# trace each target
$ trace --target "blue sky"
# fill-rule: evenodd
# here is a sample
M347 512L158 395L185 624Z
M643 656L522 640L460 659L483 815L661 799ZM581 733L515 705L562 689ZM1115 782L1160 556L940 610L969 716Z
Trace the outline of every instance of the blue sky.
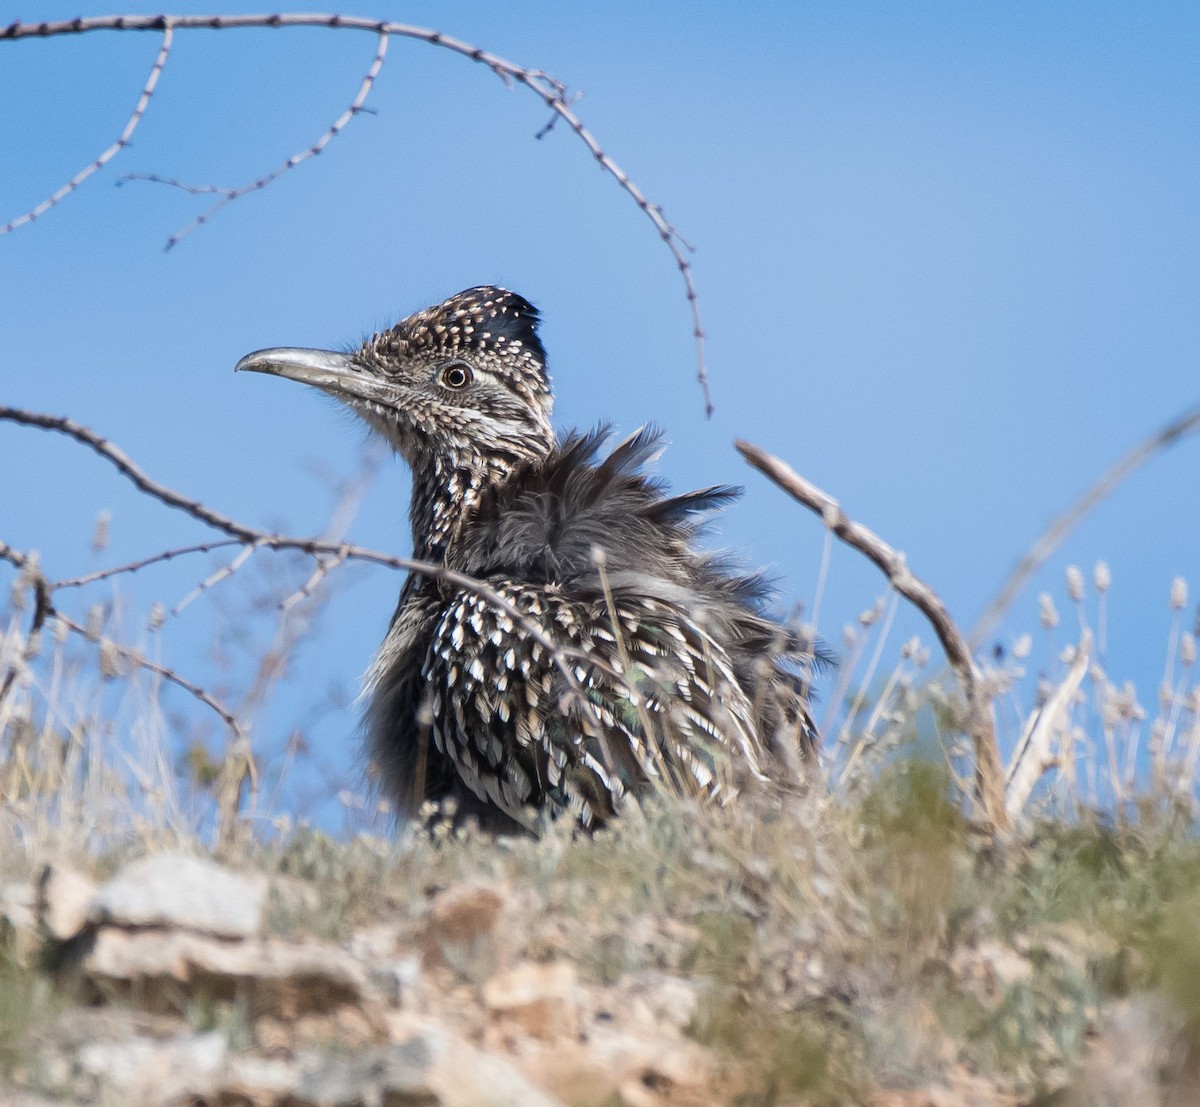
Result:
M202 209L202 201L154 184L114 185L124 172L156 173L199 183L244 184L312 142L351 99L376 47L370 35L321 31L182 32L134 145L36 224L0 238L0 401L71 416L112 438L158 478L252 524L305 532L322 524L330 494L313 470L351 471L364 435L329 402L285 381L231 374L240 355L267 345L340 345L471 284L501 283L541 306L562 425L663 423L672 443L660 469L675 487L740 482L748 495L719 521L719 541L777 573L785 605L811 596L823 543L821 524L742 464L731 441L743 436L780 455L900 549L968 627L1043 526L1124 450L1197 400L1197 297L1200 281L1200 9L1188 4L757 4L740 8L698 4L364 3L346 11L434 27L561 78L584 95L576 109L611 154L692 242L717 413L707 420L695 381L688 310L671 260L647 222L564 127L535 142L548 114L538 101L466 60L417 42L395 40L368 107L322 155L235 205L166 254L163 242ZM1168 629L1167 591L1175 574L1199 583L1200 443L1188 440L1141 471L1087 521L1018 604L998 639L1036 628L1036 591L1061 593L1063 567L1106 559L1113 572L1108 670L1153 697ZM158 48L156 34L99 34L0 44L0 223L33 206L117 137ZM86 451L41 433L0 425L0 533L17 547L39 547L53 576L94 564L86 546L96 510L114 510L112 562L203 537L198 524L143 501ZM353 684L381 638L400 579L372 571L334 599L262 731L276 741L317 687ZM390 461L351 531L362 544L407 553L407 474ZM830 639L882 590L879 574L849 549L834 551L822 626ZM193 604L163 635L167 659L204 673L208 617ZM176 600L210 563L124 584L133 604ZM353 721L335 711L312 728L331 767L353 764ZM41 5L39 19L106 13L110 4ZM907 615L894 641L930 634Z

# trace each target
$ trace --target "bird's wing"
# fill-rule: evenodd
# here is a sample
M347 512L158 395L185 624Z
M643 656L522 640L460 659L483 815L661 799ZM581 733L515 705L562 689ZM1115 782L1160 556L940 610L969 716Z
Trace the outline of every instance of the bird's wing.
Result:
M753 723L753 704L736 679L729 657L696 617L662 597L625 589L590 600L568 599L556 586L496 581L493 586L505 602L542 631L543 642L510 612L466 590L455 594L442 610L424 666L432 739L439 752L452 759L470 789L520 821L531 804L572 811L586 826L614 815L626 792L653 783L666 788L727 798L741 775L761 776L762 753Z

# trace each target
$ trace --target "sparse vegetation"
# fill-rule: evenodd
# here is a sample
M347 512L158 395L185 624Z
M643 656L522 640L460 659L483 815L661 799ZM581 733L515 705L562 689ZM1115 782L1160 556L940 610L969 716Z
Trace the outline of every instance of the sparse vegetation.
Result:
M69 419L5 407L0 418L69 435L106 458L147 493L223 536L69 579L50 579L35 553L0 544L0 828L0 1098L135 1104L107 1085L103 1063L82 1084L74 1059L99 1041L191 1045L201 1038L256 1061L291 1061L312 1046L321 1064L364 1057L380 1041L408 1046L391 1025L415 1014L541 1078L547 1052L582 1053L581 1072L618 1066L595 1042L611 1026L631 1041L663 1024L693 1052L596 1096L560 1077L553 1093L568 1105L970 1105L1200 1102L1200 688L1187 582L1170 582L1162 682L1142 693L1107 669L1109 568L1066 569L1065 597L1041 596L1039 632L1014 634L982 662L979 635L965 637L899 553L844 514L835 500L790 474L828 530L823 580L835 534L880 565L891 588L842 630L840 669L819 688L826 745L821 769L805 795L752 794L718 809L675 795L654 796L591 838L563 820L535 836L491 839L443 814L394 832L368 784L329 783L346 819L338 828L296 818L293 783L312 763L302 724L269 749L253 730L349 560L404 569L404 560L343 544L350 520L379 459L366 453L360 473L342 486L321 538L294 538L250 528L153 481L109 442ZM311 956L302 974L255 989L252 976L210 964L192 981L178 949L160 979L114 982L80 967L94 920L67 936L51 933L38 881L49 863L106 879L131 858L173 850L209 855L269 880L266 919L248 962L274 941ZM584 144L654 226L682 275L693 325L699 379L709 405L699 310L687 244L582 125L565 84L434 32L337 17L244 16L243 26L311 22L378 35L377 51L350 108L306 149L242 189L216 189L217 205L171 238L171 246L215 212L317 154L364 107L393 34L416 38L470 59L528 90ZM187 555L215 560L174 611L197 601L213 610L216 695L158 660L171 618L162 602L142 608L123 587L129 573ZM164 36L153 70L118 143L2 232L17 230L54 207L125 147L145 112L176 33L221 26L222 18L143 16L0 28L0 40L136 26ZM1145 459L1200 427L1193 410L1135 448L1046 531L983 619L987 630L1082 517ZM549 1028L495 1018L503 1003L487 992L507 972L563 965L572 988L535 995ZM326 1018L316 961L340 953L387 998L383 1018L345 978ZM953 670L930 671L930 647L915 636L899 646L888 636L907 599L929 616ZM167 1103L299 1102L187 1090ZM743 443L743 453L780 485L781 461ZM235 939L184 935L223 957L240 952ZM455 910L503 919L501 924L441 925ZM1013 758L1005 782L995 763L995 739ZM203 195L214 189L151 176L157 184ZM110 520L102 515L91 547L102 556ZM350 715L347 702L309 705Z
M964 813L964 796L946 761L920 755L929 746L906 707L944 699L936 686L910 687L894 712L883 759L860 758L849 779L784 802L763 796L717 811L666 798L636 810L594 838L576 836L567 825L549 826L541 837L495 841L442 821L387 837L335 837L280 817L269 833L243 834L227 860L271 874L279 882L268 924L279 935L345 942L365 927L385 921L416 924L437 892L478 881L511 889L519 908L499 950L446 952L456 977L477 988L500 962L572 960L584 981L604 988L651 972L693 981L701 998L686 1033L723 1061L713 1101L749 1104L880 1102L881 1089L986 1086L996 1102L1038 1102L1073 1085L1116 1002L1155 995L1174 1012L1190 1050L1200 1023L1197 923L1200 856L1192 808L1179 793L1146 791L1118 808L1099 808L1052 785L1018 836L997 843ZM110 871L116 857L199 840L176 817L206 785L191 772L172 773L165 726L155 729L162 746L134 773L95 692L107 680L137 680L132 673L107 678L52 637L52 648L29 659L6 700L3 731L5 807L4 872L19 877L50 856L95 871ZM51 979L9 946L4 954L0 1037L9 1079L20 1076L21 1041L61 1010ZM240 1043L253 1040L237 1013L205 1008L204 1027L238 1025ZM9 612L9 642L19 642L20 611ZM1176 711L1177 727L1195 726L1185 707ZM161 773L157 787L147 785L146 765Z

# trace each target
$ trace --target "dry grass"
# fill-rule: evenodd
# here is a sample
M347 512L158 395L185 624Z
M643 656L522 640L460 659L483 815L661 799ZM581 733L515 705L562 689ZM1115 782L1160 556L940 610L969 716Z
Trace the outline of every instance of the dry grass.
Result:
M339 940L372 921L417 919L434 892L466 879L518 888L522 915L510 938L513 957L574 960L584 978L602 984L652 970L696 981L703 999L689 1032L739 1069L743 1104L867 1102L874 1088L925 1087L966 1071L1027 1100L1069 1086L1110 1004L1147 991L1163 996L1189 1028L1200 1028L1200 966L1195 920L1200 914L1200 845L1194 835L1200 716L1183 583L1173 586L1162 687L1152 714L1102 669L1107 578L1099 569L1090 606L1077 573L1068 574L1067 601L1078 625L1068 636L1049 596L1043 602L1042 654L1030 635L987 672L1010 745L1065 678L1086 635L1097 645L1085 680L1046 729L1049 758L1013 840L995 844L969 818L961 706L935 673L920 642L890 643L888 602L870 608L844 640L843 684L833 689L825 781L802 797L757 796L717 811L674 797L648 802L593 838L577 836L564 821L536 837L496 841L442 822L388 836L328 834L294 823L283 810L262 811L225 850L230 860L311 883L319 895L276 903L270 923L276 931ZM27 616L16 594L3 618L0 670L16 671L0 711L0 875L25 876L47 857L103 872L123 856L178 845L204 850L221 759L202 773L194 757L180 757L156 679L48 626L36 651L22 638ZM13 1064L12 1042L63 1001L42 976L0 950L0 1064ZM105 635L119 636L132 620L112 605L91 612ZM477 983L491 968L463 957L461 975ZM153 629L136 640L138 650L154 652ZM346 809L371 810L368 801L347 795ZM277 649L283 629L265 637ZM259 608L278 621L278 605Z

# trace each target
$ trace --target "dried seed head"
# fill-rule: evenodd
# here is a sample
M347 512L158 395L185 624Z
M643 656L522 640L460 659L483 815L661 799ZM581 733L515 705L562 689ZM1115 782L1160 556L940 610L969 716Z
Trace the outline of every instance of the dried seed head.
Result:
M151 632L155 632L161 629L165 622L165 607L161 602L157 601L152 606L148 621L148 628Z
M101 641L99 655L99 665L102 678L106 680L111 680L121 676L121 655L117 646L108 639Z
M1179 611L1186 607L1188 600L1188 588L1187 581L1182 577L1176 577L1173 579L1170 593L1170 605L1172 610Z
M1139 721L1145 719L1145 710L1138 701L1135 689L1131 681L1126 681L1119 692L1114 689L1112 695L1112 704L1119 718L1124 721Z
M1039 598L1040 617L1041 625L1048 630L1057 627L1059 623L1059 616L1051 596L1047 593L1040 593Z
M1094 566L1093 575L1093 582L1097 592L1102 594L1107 592L1111 585L1111 575L1110 570L1106 562L1102 561L1098 561Z
M91 544L92 552L100 552L106 549L109 543L112 515L110 510L104 509L99 512L96 517Z
M845 624L843 628L843 643L846 648L850 648L854 646L858 638L858 631L850 624Z
M1066 585L1068 595L1072 602L1079 603L1084 600L1084 581L1082 572L1076 565L1070 565L1066 571Z
M85 624L85 631L89 637L96 639L100 638L104 620L104 606L100 603L95 603L89 607Z
M1014 640L1011 652L1014 658L1019 659L1024 659L1030 655L1032 648L1032 636L1028 634L1022 634Z
M871 608L860 613L858 620L863 627L869 627L875 624L883 614L884 606L884 601L880 597Z
M1184 632L1181 637L1180 644L1180 657L1181 663L1185 666L1190 666L1196 661L1196 636L1190 632Z

